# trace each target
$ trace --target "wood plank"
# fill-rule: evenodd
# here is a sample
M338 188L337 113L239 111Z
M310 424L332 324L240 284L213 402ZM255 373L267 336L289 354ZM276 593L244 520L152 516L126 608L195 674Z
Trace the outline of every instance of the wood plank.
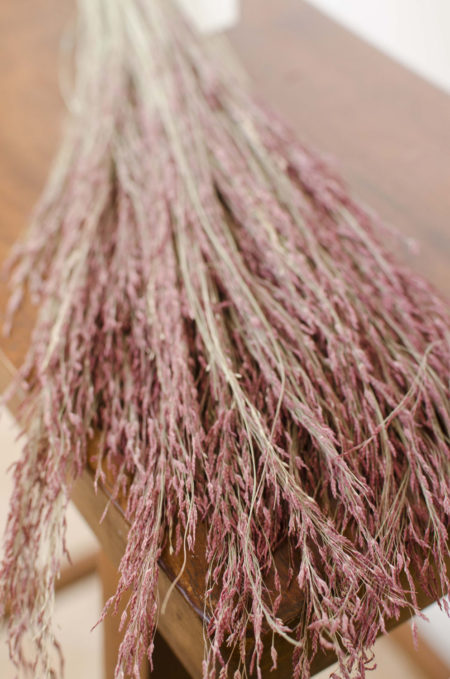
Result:
M448 159L450 144L450 97L332 21L306 3L295 0L246 0L242 4L242 20L231 33L232 42L252 79L255 91L288 121L299 137L329 155L356 194L404 235L417 239L421 252L415 256L410 252L398 253L446 295L450 295L450 166Z
M106 505L110 499L106 490L101 488L96 495L94 491L93 473L87 468L76 483L73 490L72 499L80 512L95 533L106 556L117 569L125 549L129 526L119 505L112 503L104 519L100 522ZM203 632L201 619L196 609L191 606L183 591L176 588L168 600L164 613L159 613L158 630L192 677L199 677L203 654ZM161 567L158 580L158 591L159 601L163 603L172 581Z
M103 623L104 671L104 679L114 679L119 648L123 638L123 630L120 629L120 623L121 615L125 610L128 599L127 597L122 597L117 614L107 616ZM98 570L102 585L103 603L106 604L109 599L114 595L118 585L118 573L117 568L102 550L98 556ZM150 674L148 664L145 658L140 671L140 679L149 679Z

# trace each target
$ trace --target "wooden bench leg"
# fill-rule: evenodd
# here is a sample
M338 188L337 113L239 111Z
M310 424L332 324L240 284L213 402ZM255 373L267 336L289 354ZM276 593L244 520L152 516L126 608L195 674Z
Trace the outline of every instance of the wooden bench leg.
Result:
M122 640L123 634L119 629L121 615L126 604L126 600L123 596L117 615L108 614L103 622L104 674L104 679L114 679L114 672L118 655L119 646ZM118 573L116 568L111 562L107 555L103 551L99 553L98 564L98 571L102 584L103 598L104 604L115 593L118 583ZM148 679L150 675L147 661L141 671L141 679Z
M192 679L164 639L157 631L155 638L155 645L153 659L153 663L154 667L153 671L150 675L150 679Z
M70 564L66 565L61 569L60 576L56 581L55 586L55 591L58 592L78 583L79 581L96 573L98 568L98 552L96 551L91 553L83 555Z
M187 679L192 679L175 655L159 633L156 634L153 660L154 668L151 674L147 661L141 671L142 679ZM123 600L117 615L108 615L103 623L104 631L104 657L105 679L114 679L114 672L119 648L122 638L122 634L119 630L120 616L127 601ZM98 570L102 584L104 603L115 593L118 582L118 574L116 569L104 552L100 552L98 560Z

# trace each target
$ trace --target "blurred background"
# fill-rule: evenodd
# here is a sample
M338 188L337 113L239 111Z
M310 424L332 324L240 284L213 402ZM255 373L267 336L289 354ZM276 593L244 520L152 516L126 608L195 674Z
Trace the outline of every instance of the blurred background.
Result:
M308 3L316 7L386 53L443 89L450 93L450 0L358 0L308 0ZM220 30L229 27L238 20L241 0L178 0L179 3L202 31Z
M308 0L311 4L443 90L450 92L450 0L333 0ZM377 669L370 675L375 679L391 679L396 676L411 679L448 679L450 675L450 622L435 604L426 611L429 622L419 621L419 652L413 651L409 622L378 642L376 648ZM89 632L97 620L102 606L102 593L98 576L94 574L57 595L57 620L66 661L66 679L85 677L96 679L102 676L103 668L101 627ZM200 29L209 32L226 29L239 20L240 0L177 0ZM0 521L2 525L6 517L11 480L6 470L20 452L16 426L6 409L0 417L0 443L2 451L0 474ZM73 508L69 517L69 547L74 560L87 559L96 552L96 540ZM9 663L6 644L0 643L0 677L10 679L16 674ZM330 675L331 669L316 676L324 679Z
M312 4L397 60L443 89L450 93L450 2L446 0L374 0L307 0Z

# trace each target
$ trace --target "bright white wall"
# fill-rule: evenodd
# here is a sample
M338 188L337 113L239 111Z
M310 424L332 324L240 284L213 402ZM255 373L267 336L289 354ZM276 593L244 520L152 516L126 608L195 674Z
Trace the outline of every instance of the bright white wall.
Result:
M194 22L198 29L204 32L210 32L224 30L230 27L238 20L239 10L239 0L178 0L178 4L183 8L190 19Z
M450 92L450 0L308 0L308 2L322 10L364 38L440 87Z

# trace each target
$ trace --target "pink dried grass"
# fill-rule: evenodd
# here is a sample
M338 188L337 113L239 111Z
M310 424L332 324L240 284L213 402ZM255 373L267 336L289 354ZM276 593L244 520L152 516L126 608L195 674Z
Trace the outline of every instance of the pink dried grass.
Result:
M237 678L260 669L263 627L292 641L294 677L308 678L313 657L321 649L337 652L342 678L354 669L363 677L376 636L404 606L415 612L413 570L421 573L421 585L436 599L448 591L446 567L449 503L449 314L430 286L396 263L383 243L389 235L348 193L316 154L298 142L275 116L251 98L235 74L221 70L168 2L80 0L77 80L65 140L25 243L18 247L14 259L12 315L26 287L42 307L28 357L19 379L28 385L22 413L28 439L17 467L1 577L2 599L11 601L10 646L13 659L41 677L52 676L48 647L56 642L51 623L52 593L64 546L64 514L73 481L86 465L88 443L98 429L103 433L98 459L98 480L103 459L115 470L117 494L131 474L126 514L131 526L115 603L124 591L131 590L116 677L137 676L142 656L150 653L157 619L157 561L168 538L176 549L193 549L198 521L206 525L208 637L203 678L225 677L228 670L224 646L242 653ZM305 604L301 618L290 630L276 617L281 585L275 574L273 591L267 591L267 574L274 571L273 550L286 540L296 557L295 577ZM244 644L249 627L256 638L250 667L245 667ZM31 630L35 651L26 658L22 640ZM411 591L403 589L401 574L407 575ZM219 583L220 594L216 602L211 591Z

